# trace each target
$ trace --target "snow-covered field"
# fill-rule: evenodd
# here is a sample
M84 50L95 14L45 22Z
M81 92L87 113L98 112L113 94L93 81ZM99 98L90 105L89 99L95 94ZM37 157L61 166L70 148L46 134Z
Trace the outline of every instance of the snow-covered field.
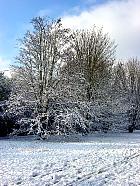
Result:
M107 185L109 186L113 185L114 186L140 185L140 131L132 134L125 133L115 134L94 134L96 135L81 137L83 136L73 137L73 141L70 137L61 139L57 138L55 140L58 142L52 142L54 139L50 139L47 141L43 141L33 140L32 138L4 139L0 139L0 186L22 185L23 186L52 186L50 185L58 186L62 186L66 185L71 186L90 186L88 185L97 186ZM59 142L61 140L66 142Z

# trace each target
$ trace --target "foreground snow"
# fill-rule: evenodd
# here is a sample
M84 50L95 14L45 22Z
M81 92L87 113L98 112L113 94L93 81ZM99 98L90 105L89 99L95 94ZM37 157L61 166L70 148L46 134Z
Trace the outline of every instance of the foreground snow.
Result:
M52 142L54 139L49 138L49 142L36 141L38 140L20 138L16 139L0 139L0 186L22 185L23 186L52 186L50 185L59 186L67 185L70 186L74 186L78 185L82 186L113 185L115 186L140 185L140 134L138 131L137 133L131 134L124 133L120 134L97 134L90 136L81 137L81 136L71 138L56 138L55 141L74 141L72 142L67 142L63 143L57 142L56 143Z

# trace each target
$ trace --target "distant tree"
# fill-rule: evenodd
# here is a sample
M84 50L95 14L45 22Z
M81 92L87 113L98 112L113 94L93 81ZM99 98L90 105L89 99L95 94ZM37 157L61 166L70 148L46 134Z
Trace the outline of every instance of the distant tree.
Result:
M0 72L0 101L3 101L8 99L11 91L11 81L8 77L4 76L4 73L2 72Z
M140 119L139 115L140 113L140 62L137 58L133 58L127 61L129 62L126 63L126 67L128 83L128 99L130 104L129 115L129 119L130 123L129 128L129 132L134 132L132 131L136 128L136 124L139 123Z
M140 103L140 62L137 58L135 59L133 58L127 61L129 62L126 63L126 67L128 82L129 98L131 102L131 104L134 104L138 106Z
M139 119L139 115L140 107L139 109L140 101L140 63L137 59L131 58L133 59L129 59L127 62L123 63L119 63L113 67L113 75L114 79L112 81L112 89L111 94L113 102L116 103L116 107L115 104L114 104L114 108L116 108L117 112L122 114L125 113L126 113L125 117L127 117L127 124L126 126L130 132L133 132L134 128L135 129Z
M126 69L123 63L119 62L118 64L114 66L113 71L113 75L114 79L112 84L112 88L115 93L116 91L116 93L115 97L118 93L119 96L123 96L123 94L125 94L127 92L128 86L127 82Z
M0 72L0 136L5 136L12 131L12 123L8 123L8 122L5 118L5 112L7 108L7 100L9 99L11 90L11 79L9 79L9 78L5 76L3 72Z

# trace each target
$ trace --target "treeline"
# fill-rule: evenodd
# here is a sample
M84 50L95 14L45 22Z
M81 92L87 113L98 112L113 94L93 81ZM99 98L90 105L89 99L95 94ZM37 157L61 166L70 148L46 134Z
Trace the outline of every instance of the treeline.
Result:
M6 109L7 109L7 103L6 103L10 95L11 89L11 80L9 78L5 77L3 72L0 72L0 136L5 136L11 132L12 132L12 127L10 123L11 123L10 121L8 125L7 123L7 119L4 117Z
M21 135L34 134L44 138L52 134L60 134L81 133L85 134L97 131L107 132L109 130L128 130L131 132L138 127L139 115L140 75L140 62L136 59L131 59L125 62L121 61L119 62L115 59L116 49L116 45L110 38L108 34L104 34L103 30L94 26L90 29L84 30L71 30L63 27L60 19L53 21L43 17L37 17L32 20L33 29L25 34L24 38L20 40L19 54L16 59L16 64L12 68L13 73L12 78L12 89L8 103L6 113L15 123L12 133Z

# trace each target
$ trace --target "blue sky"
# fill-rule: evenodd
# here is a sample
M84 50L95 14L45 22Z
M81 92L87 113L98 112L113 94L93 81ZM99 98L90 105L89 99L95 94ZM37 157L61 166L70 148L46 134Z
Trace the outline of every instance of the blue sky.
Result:
M33 17L38 15L41 12L48 12L49 16L54 17L56 17L60 15L60 14L68 9L73 6L77 5L77 2L75 5L74 1L67 1L70 3L66 3L65 4L66 0L0 0L0 56L5 56L3 57L11 58L13 55L15 51L14 46L15 48L15 41L18 37L22 37L22 35L26 30L30 21Z
M30 20L34 17L39 15L43 15L45 14L51 17L51 18L55 18L63 16L68 13L79 13L76 11L81 11L86 9L92 4L102 3L103 1L101 0L95 3L95 0L0 0L0 70L6 68L7 68L7 64L12 63L9 61L13 61L14 56L17 55L18 48L17 50L16 46L17 40L18 38L22 38L23 35L26 31L28 29Z
M116 40L118 45L118 54L119 58L129 57L140 56L139 50L140 46L140 35L139 37L140 30L140 26L139 19L140 15L139 11L140 5L140 0L0 0L0 70L7 69L9 64L10 64L14 61L14 57L18 54L18 50L16 47L17 39L22 38L27 29L30 28L29 23L32 18L39 15L47 15L53 18L61 17L64 22L64 25L73 28L78 27L76 28L91 27L94 23L105 28L105 32L109 32L112 38Z

